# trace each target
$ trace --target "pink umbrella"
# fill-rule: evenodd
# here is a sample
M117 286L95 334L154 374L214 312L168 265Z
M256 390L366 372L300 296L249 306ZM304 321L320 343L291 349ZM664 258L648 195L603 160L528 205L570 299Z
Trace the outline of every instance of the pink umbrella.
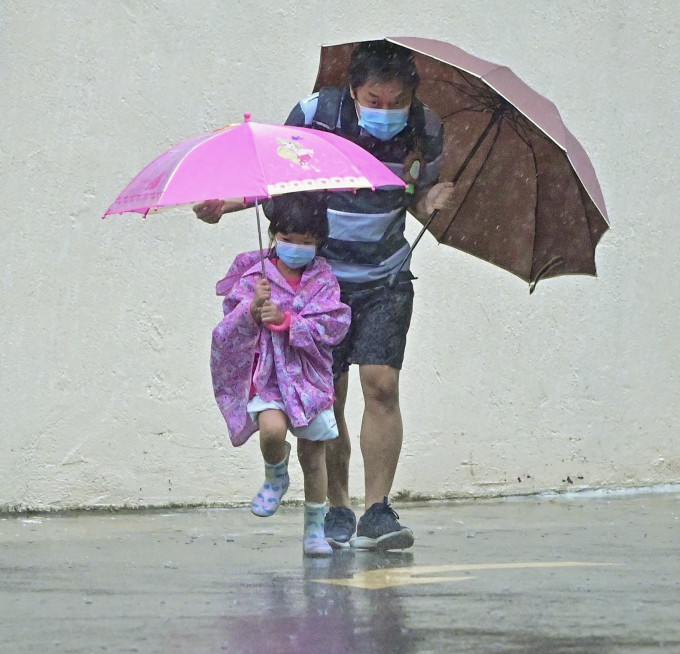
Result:
M359 146L337 135L312 129L256 123L250 120L250 114L245 114L245 121L180 143L164 153L147 166L130 182L103 215L131 212L146 214L162 209L214 199L244 198L244 202L255 201L291 192L328 190L333 191L406 185L381 162Z
M261 252L262 246L258 200L293 192L312 191L334 191L391 186L405 187L405 183L376 158L359 146L337 135L312 129L256 123L250 120L250 114L245 114L243 123L230 125L222 129L184 141L164 153L142 170L123 190L103 216L135 211L144 215L166 208L196 203L207 200L243 198L244 204L255 201L259 242Z

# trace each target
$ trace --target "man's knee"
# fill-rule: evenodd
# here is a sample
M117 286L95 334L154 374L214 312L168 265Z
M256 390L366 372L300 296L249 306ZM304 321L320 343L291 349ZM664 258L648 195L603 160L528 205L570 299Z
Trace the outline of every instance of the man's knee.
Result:
M361 381L364 398L366 403L375 403L385 407L391 407L398 406L399 402L399 370L386 366L363 366L360 371Z

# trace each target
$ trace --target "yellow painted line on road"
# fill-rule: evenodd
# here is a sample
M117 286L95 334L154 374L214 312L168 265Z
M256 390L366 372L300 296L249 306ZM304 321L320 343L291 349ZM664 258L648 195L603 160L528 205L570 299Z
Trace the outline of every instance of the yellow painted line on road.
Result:
M598 567L620 565L615 563L609 563L559 561L557 562L520 562L477 564L458 564L434 566L418 566L387 568L359 572L348 578L326 579L311 579L310 581L321 583L346 586L371 590L410 585L464 581L473 580L474 576L445 576L446 573L494 570L531 569L582 567Z

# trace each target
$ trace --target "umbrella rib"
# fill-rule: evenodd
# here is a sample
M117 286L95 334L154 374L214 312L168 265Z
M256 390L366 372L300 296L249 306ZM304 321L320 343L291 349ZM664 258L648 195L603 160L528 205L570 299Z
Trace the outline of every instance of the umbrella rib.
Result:
M494 109L504 101L502 96L495 97L487 92L482 88L478 88L468 81L467 86L459 83L444 79L438 79L434 78L433 81L439 84L449 86L462 95L478 103L478 110L473 104L458 111L489 111ZM477 92L474 93L469 90L470 87ZM448 115L455 115L456 111Z
M531 250L532 254L531 263L531 267L529 271L529 292L532 294L539 279L543 276L555 265L562 262L562 257L555 257L545 264L537 273L534 279L531 279L531 274L533 267L536 250L536 229L537 231L536 219L538 208L539 195L536 189L538 185L538 164L535 151L527 139L525 140L516 128L515 130L518 135L527 145L531 154L534 168L535 190L534 194L535 198L533 211L534 221L534 228L532 234L532 246Z
M489 121L453 177L451 181L457 182L469 163L475 155L494 124L497 124L497 131L492 144L491 150L497 139L500 129L501 121L503 113L503 105L497 107ZM388 286L393 289L398 275L424 234L438 214L439 210L435 209L428 218L414 242L396 270L391 276ZM445 235L464 203L480 171L478 171L456 212L452 217L447 228L443 231Z
M532 294L535 290L537 283L553 269L556 266L563 263L563 258L560 256L553 257L541 267L534 278L529 281L529 293Z
M189 155L195 152L199 148L219 136L219 131L215 131L210 137L200 141L197 145L188 149L177 163L166 181L164 187L168 187L178 171L181 165ZM157 203L153 209L159 209L158 204ZM195 202L200 200L191 200Z
M451 113L439 115L444 124L448 120L457 116L461 114L470 113L489 114L489 109L481 105L477 107L471 106L464 107L451 112Z
M253 146L253 150L256 154L257 160L257 167L259 170L260 176L264 183L264 187L267 188L267 177L264 166L262 161L253 130L252 123L249 121L245 121L243 124L244 128L248 128L248 134ZM268 194L267 197L271 197ZM259 218L259 212L258 214L258 220Z
M554 142L557 146L566 151L564 146L553 138L547 131L528 116L514 106L505 96L482 77L458 69L458 73L464 79L467 86L445 79L434 77L429 80L440 84L449 86L462 95L479 101L483 111L490 111L494 109L499 105L505 103L510 107L512 113L523 118L543 133ZM473 107L469 107L463 110L475 110ZM476 91L476 93L471 92L468 87Z
M507 123L511 129L515 132L519 139L522 140L527 147L531 148L531 142L529 137L530 131L527 125L527 119L519 112L511 107L508 115L512 118L508 119ZM539 131L540 136L549 140L554 143L554 141L541 130ZM524 123L522 125L522 118Z
M599 213L599 210L586 190L577 172L570 165L570 170L577 187L581 201L583 212L585 218L584 222L588 233L588 238L591 244L591 249L594 257L595 250L599 239L594 240L592 232L590 228L590 221L588 218L588 200L593 204ZM568 156L566 161L569 163Z
M569 171L578 191L581 202L581 208L584 218L584 222L588 240L591 245L591 251L594 257L597 242L593 242L593 235L590 229L590 223L588 219L587 204L587 199L590 199L577 173L570 164L568 158L567 153L563 151L563 155L567 162ZM547 276L550 271L557 266L564 263L564 259L561 255L556 255L542 265L540 269L532 277L530 273L529 286L530 294L534 292L536 286L541 279ZM538 171L538 164L536 159L535 152L529 141L527 141L534 163L534 169ZM534 236L534 243L532 247L532 270L534 263L536 236L536 227L533 232ZM534 208L534 216L538 216L538 193L536 193L536 200ZM548 136L541 132L536 136L543 139L551 140Z
M448 224L442 233L440 240L443 241L451 228L458 214L464 205L481 172L484 167L484 163L488 160L493 151L499 136L503 121L502 116L498 121L492 143L484 158L482 164L478 169L456 211L450 219ZM457 176L459 177L463 169L463 165ZM464 163L467 164L468 160Z
M536 252L536 238L537 234L536 219L538 212L539 193L536 190L533 210L534 222L534 228L532 234L532 252L531 267L529 273L529 294L533 293L539 281L544 277L555 267L563 263L564 261L563 257L559 255L554 256L541 266L539 270L532 276ZM508 124L522 142L524 142L531 154L535 176L535 180L538 180L538 163L535 151L529 137L529 131L526 125L521 126L519 118L522 114L512 112L512 120L508 120ZM537 134L537 138L546 139L550 138L542 131Z

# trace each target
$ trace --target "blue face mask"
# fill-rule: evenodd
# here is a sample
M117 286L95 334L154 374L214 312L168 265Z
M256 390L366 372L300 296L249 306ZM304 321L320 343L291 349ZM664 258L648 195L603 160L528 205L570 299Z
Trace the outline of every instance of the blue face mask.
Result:
M304 267L312 261L316 255L316 247L313 245L303 245L284 242L276 240L276 254L281 261L291 268L295 269Z
M367 107L359 105L359 117L358 124L372 135L381 140L388 140L394 137L405 128L408 121L410 106L398 109L379 109Z

